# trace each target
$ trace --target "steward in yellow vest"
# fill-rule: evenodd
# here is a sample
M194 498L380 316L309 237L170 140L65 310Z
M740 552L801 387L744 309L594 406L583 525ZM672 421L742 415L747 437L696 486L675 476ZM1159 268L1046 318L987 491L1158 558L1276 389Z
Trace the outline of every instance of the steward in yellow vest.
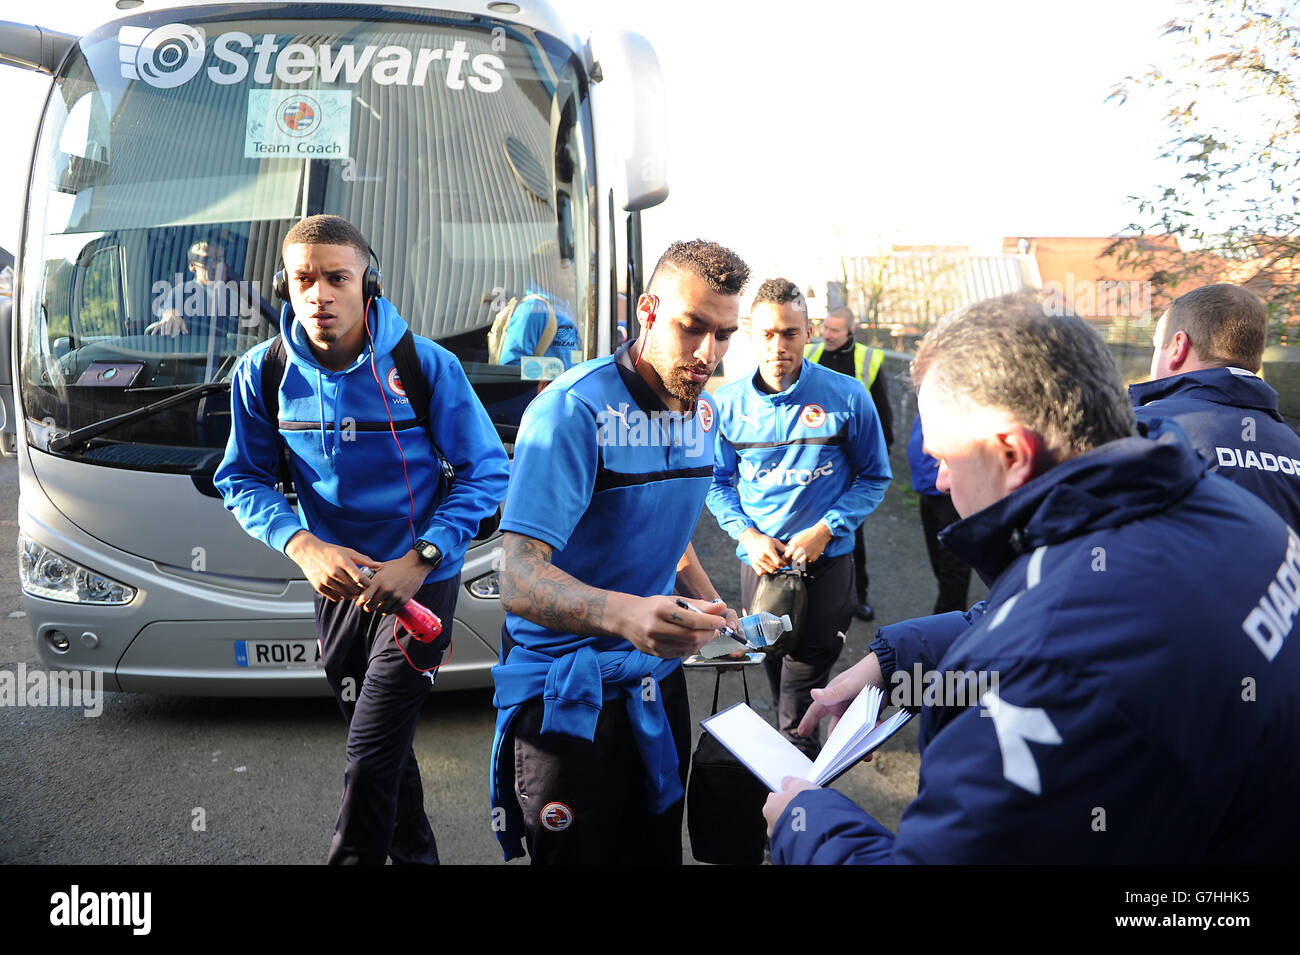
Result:
M890 406L887 387L887 377L879 375L885 355L883 350L855 342L850 334L848 342L838 349L828 351L824 342L809 343L806 347L804 357L813 362L859 379L870 393L876 406L887 447L892 447L893 438L892 425L892 410Z
M853 338L854 317L851 310L842 306L829 312L823 326L828 339L843 342L837 347L828 347L826 342L811 343L805 347L805 359L846 375L850 375L860 380L870 393L877 410L881 428L887 448L893 446L892 411L887 388L887 376L879 373L885 356L883 351L855 342ZM874 611L868 600L869 578L863 527L859 526L855 534L855 588L857 596L856 617L867 621L874 620Z

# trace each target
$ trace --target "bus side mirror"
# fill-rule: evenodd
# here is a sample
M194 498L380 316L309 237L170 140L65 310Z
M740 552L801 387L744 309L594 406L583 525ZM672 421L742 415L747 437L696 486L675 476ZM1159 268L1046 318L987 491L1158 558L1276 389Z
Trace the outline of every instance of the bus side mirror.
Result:
M109 171L109 150L105 143L110 142L111 128L106 99L101 90L82 95L71 107L60 135L56 186L60 192L75 194L99 184L106 179Z
M557 234L558 254L562 264L571 264L575 254L575 240L573 211L571 199L567 192L559 191L557 195Z
M592 54L598 61L591 72L602 77L599 89L593 97L593 107L600 112L598 121L609 137L615 189L624 210L639 211L663 202L668 196L665 143L667 138L666 101L663 77L657 57L649 42L639 34L628 31L617 31L592 39ZM623 175L616 175L621 166Z
M78 40L75 36L35 26L6 21L0 23L0 64L52 75Z

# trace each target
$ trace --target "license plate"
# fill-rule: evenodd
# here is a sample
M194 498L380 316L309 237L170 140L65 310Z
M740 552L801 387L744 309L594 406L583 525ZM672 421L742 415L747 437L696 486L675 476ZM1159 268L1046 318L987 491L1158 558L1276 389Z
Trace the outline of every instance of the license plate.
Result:
M241 667L317 667L321 665L321 656L318 640L241 640L235 642L236 664Z

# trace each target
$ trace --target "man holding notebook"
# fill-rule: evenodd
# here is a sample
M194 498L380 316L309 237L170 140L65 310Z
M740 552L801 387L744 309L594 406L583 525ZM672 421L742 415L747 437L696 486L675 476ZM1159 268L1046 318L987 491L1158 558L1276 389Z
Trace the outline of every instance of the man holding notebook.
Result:
M940 460L939 484L964 519L943 532L945 543L990 581L988 601L972 609L884 627L867 658L819 692L800 729L807 732L825 715L839 715L868 683L889 689L918 665L925 671L997 674L977 704L922 700L920 789L894 834L836 792L789 778L766 806L773 860L782 863L1244 863L1292 860L1300 848L1300 816L1293 810L1300 774L1300 646L1288 643L1300 608L1300 537L1257 498L1207 470L1180 430L1155 421L1140 435L1118 372L1102 340L1081 319L1049 317L1031 296L983 302L929 332L912 364L928 451Z

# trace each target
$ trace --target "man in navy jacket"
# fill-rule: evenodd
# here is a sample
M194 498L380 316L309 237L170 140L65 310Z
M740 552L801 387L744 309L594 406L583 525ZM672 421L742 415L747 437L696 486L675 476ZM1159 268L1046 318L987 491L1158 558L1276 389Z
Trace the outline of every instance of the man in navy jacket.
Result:
M1300 849L1300 816L1293 810L1300 779L1300 648L1287 643L1300 608L1300 537L1257 498L1209 472L1178 429L1166 425L1140 437L1117 369L1101 339L1080 319L1048 317L1031 297L983 302L926 335L913 366L928 450L940 460L938 482L964 519L945 531L944 541L989 581L989 600L969 611L910 621L880 630L869 656L818 694L802 728L841 712L867 682L884 687L899 703L922 706L920 787L894 835L841 795L790 779L765 807L776 862L1085 863L1161 863L1290 861ZM919 700L913 677L915 670L941 672L957 697ZM982 675L976 699L964 698L953 673Z
M269 342L247 352L235 370L230 441L214 482L245 531L294 560L316 592L315 609L325 674L349 724L344 792L328 861L340 864L437 863L436 840L425 814L421 780L412 745L416 722L449 639L463 557L480 521L505 499L509 463L497 434L454 355L429 340L415 336L415 352L432 396L428 409L413 409L391 355L408 326L382 294L366 241L351 224L335 216L311 216L290 229L283 246L288 299L281 321L287 360L279 383L278 413L272 421L261 383ZM423 644L397 624L394 612L414 597L445 622L442 636ZM286 445L301 518L275 488L282 443ZM456 471L450 484L439 463L439 449Z
M1160 319L1154 335L1151 381L1129 387L1139 422L1170 416L1186 431L1193 445L1218 473L1262 498L1294 528L1300 528L1300 439L1279 414L1277 392L1257 376L1266 342L1267 311L1262 301L1249 290L1225 283L1201 287L1176 298Z

